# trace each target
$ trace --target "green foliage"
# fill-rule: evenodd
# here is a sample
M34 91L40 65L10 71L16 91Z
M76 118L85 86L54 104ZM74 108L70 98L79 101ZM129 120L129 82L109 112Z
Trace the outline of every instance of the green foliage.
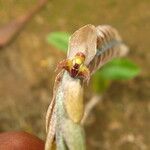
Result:
M112 80L124 80L131 79L138 75L140 71L139 67L131 61L126 59L121 58L119 59L115 59L109 62L105 65L98 71L96 73L93 77L93 81L92 83L94 91L98 92L102 92L102 91L106 90ZM51 44L60 50L66 53L67 51L68 44L69 38L70 35L68 33L64 32L53 32L49 34L47 38L48 43Z
M64 32L53 32L49 34L48 34L47 38L47 42L60 50L64 52L67 52L69 38L70 36L68 33Z
M92 83L92 87L93 91L97 93L101 92L101 93L105 91L109 86L111 82L112 81L101 78L101 75L100 77L98 73L95 73L92 78L92 82L90 83Z
M127 80L131 79L135 77L139 74L140 70L138 66L131 61L126 59L121 58L119 59L115 59L109 62L105 65L98 71L95 74L93 78L93 84L92 82L93 90L96 92L102 92L106 90L109 86L112 80Z
M97 72L98 76L99 76L104 79L109 80L122 80L131 79L138 75L140 71L137 65L135 64L131 61L126 59L121 58L119 59L115 59L110 62L109 62Z

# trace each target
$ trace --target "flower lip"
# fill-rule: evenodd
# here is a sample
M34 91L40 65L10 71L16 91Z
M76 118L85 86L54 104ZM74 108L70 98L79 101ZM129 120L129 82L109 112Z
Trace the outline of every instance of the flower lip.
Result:
M73 67L76 69L79 69L80 65L76 63L75 64Z

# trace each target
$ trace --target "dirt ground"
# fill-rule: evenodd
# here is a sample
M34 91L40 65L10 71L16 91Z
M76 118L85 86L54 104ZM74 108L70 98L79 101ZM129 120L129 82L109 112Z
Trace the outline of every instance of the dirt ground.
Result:
M104 94L102 102L97 105L90 115L87 124L85 128L87 140L87 150L150 150L150 62L150 55L149 51L150 47L150 43L149 39L150 35L150 12L149 8L150 4L150 0L128 0L124 1L116 0L105 0L107 1L89 0L78 0L74 1L64 0L55 1L49 2L45 9L38 14L36 16L25 28L13 43L3 49L0 49L0 131L23 130L34 134L43 139L45 138L45 115L47 108L52 96L52 91L55 75L54 71L57 63L65 57L62 53L48 44L45 39L48 33L52 31L66 31L71 33L84 25L89 23L94 25L105 24L110 24L117 28L121 34L124 40L130 48L130 52L128 57L132 60L141 68L141 72L139 76L132 80L128 81L114 81L109 89ZM25 13L37 0L0 0L0 24L1 26L20 15ZM41 60L49 58L50 65L47 67L41 67ZM89 92L87 88L84 98L88 100L87 96Z

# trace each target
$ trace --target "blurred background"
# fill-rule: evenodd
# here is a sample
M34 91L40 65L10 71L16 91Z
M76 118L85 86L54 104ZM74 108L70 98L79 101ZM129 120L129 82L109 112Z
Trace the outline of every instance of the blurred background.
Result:
M32 18L14 40L8 45L0 49L0 132L5 131L16 131L21 130L29 132L45 140L45 117L46 111L52 97L52 92L54 81L56 74L54 71L58 62L65 58L65 54L57 49L57 48L47 43L46 38L49 33L56 31L60 31L72 33L79 28L89 23L94 25L109 24L117 28L125 42L130 47L130 51L127 57L128 58L138 65L141 71L140 74L131 80L125 80L113 81L107 90L103 94L103 99L92 111L85 127L87 146L87 150L146 150L150 149L150 62L150 44L149 40L150 32L150 0L128 0L124 1L118 0L78 0L74 1L66 0L49 1L41 11L37 12L36 16ZM38 2L38 0L0 0L0 35L3 31L3 27L13 20L29 12ZM93 93L90 86L85 88L85 101L87 101L95 94ZM48 60L48 65L41 65L42 60Z

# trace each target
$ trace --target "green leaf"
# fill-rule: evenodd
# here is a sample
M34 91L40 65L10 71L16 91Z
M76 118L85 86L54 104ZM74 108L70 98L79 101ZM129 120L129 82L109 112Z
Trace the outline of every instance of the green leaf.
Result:
M49 34L48 34L47 38L47 42L60 50L64 52L67 52L69 38L70 36L71 35L65 32L53 32Z
M100 77L107 80L122 80L131 79L138 75L140 71L139 67L131 61L126 59L116 59L112 60L112 61L108 63L97 72L99 77Z
M102 93L110 86L111 82L111 81L101 78L97 72L93 75L92 80L92 88L94 92L98 93Z

